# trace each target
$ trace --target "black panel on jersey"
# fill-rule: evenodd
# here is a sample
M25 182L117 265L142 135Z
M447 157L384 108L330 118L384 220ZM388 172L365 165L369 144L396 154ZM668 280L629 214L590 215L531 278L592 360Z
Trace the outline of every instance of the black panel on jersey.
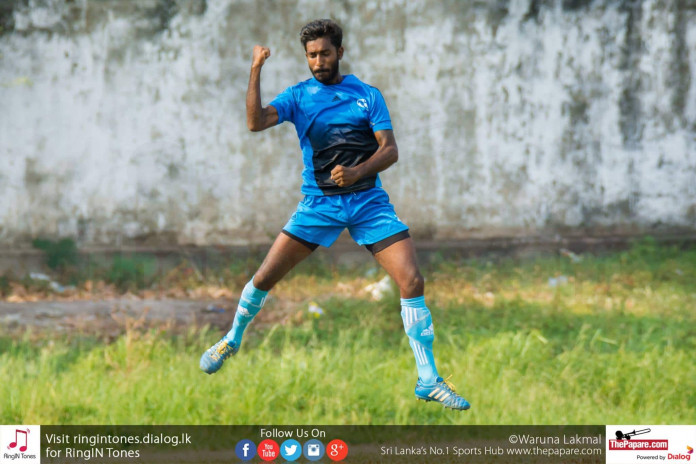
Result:
M339 187L331 178L331 171L337 166L353 167L369 159L378 149L379 145L373 132L370 128L356 130L355 128L330 126L326 129L324 134L317 134L314 126L310 131L310 138L314 152L313 156L314 174L317 185L325 195L333 195L347 193L371 188L375 186L377 176L373 175L362 178L353 185L346 187Z

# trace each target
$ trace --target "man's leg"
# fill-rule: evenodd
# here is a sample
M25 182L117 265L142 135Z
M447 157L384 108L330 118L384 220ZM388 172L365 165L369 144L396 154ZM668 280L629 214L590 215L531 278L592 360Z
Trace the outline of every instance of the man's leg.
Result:
M415 391L417 398L429 401L437 401L452 409L469 409L470 405L465 399L455 393L453 387L439 376L434 362L433 349L434 331L430 312L425 304L424 293L424 280L418 268L415 250L411 237L389 244L386 248L380 249L379 242L373 245L375 259L387 272L396 283L400 292L402 309L401 314L405 330L414 354L419 377ZM387 244L390 239L384 239Z
M204 372L211 374L219 370L226 359L237 352L241 344L243 334L246 328L263 306L268 293L292 268L311 254L317 246L283 232L276 239L257 272L246 285L242 292L232 328L221 340L203 354L200 361L200 367Z
M247 284L243 290L232 328L225 337L228 343L233 346L240 347L243 333L249 323L261 309L268 293L293 267L310 255L317 246L290 235L283 231L276 239L257 272Z
M289 271L306 258L317 248L317 245L305 241L289 234L283 230L278 236L252 280L255 287L266 292L270 291Z
M401 299L409 299L424 296L424 279L419 270L417 263L415 248L411 238L407 237L390 245L374 254L375 259L385 270L395 282L399 288Z

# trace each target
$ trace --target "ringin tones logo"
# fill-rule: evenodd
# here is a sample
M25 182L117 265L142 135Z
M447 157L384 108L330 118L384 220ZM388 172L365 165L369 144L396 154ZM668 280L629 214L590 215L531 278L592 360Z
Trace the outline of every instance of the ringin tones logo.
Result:
M15 438L13 442L8 445L8 450L11 450L16 447L18 451L23 452L27 451L28 445L28 434L30 433L30 429L23 430L15 429ZM23 444L20 442L23 437Z
M13 463L29 464L36 463L40 463L40 426L25 426L0 426L0 464Z

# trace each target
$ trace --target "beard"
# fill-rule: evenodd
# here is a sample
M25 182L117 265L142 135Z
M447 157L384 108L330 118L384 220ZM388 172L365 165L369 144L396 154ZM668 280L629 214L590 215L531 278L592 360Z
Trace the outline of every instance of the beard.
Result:
M338 74L339 70L339 64L338 60L329 68L323 68L322 70L327 72L317 73L311 69L310 70L314 77L320 82L324 84L330 83L335 79Z

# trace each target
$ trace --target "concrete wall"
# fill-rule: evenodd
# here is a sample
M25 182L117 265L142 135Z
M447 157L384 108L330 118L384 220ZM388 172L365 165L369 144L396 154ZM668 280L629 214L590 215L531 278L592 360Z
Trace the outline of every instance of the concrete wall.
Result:
M399 214L417 236L439 240L486 236L532 236L553 233L637 233L696 229L696 1L688 0L353 1L151 0L13 0L0 6L0 215L0 245L17 246L36 236L73 237L82 245L171 244L240 244L268 242L280 230L300 198L301 156L293 125L286 124L262 133L250 133L245 128L244 101L252 46L258 42L271 47L273 55L261 75L264 104L286 87L309 77L297 34L303 24L317 17L332 17L344 26L346 52L341 69L381 89L390 108L401 158L382 178Z

